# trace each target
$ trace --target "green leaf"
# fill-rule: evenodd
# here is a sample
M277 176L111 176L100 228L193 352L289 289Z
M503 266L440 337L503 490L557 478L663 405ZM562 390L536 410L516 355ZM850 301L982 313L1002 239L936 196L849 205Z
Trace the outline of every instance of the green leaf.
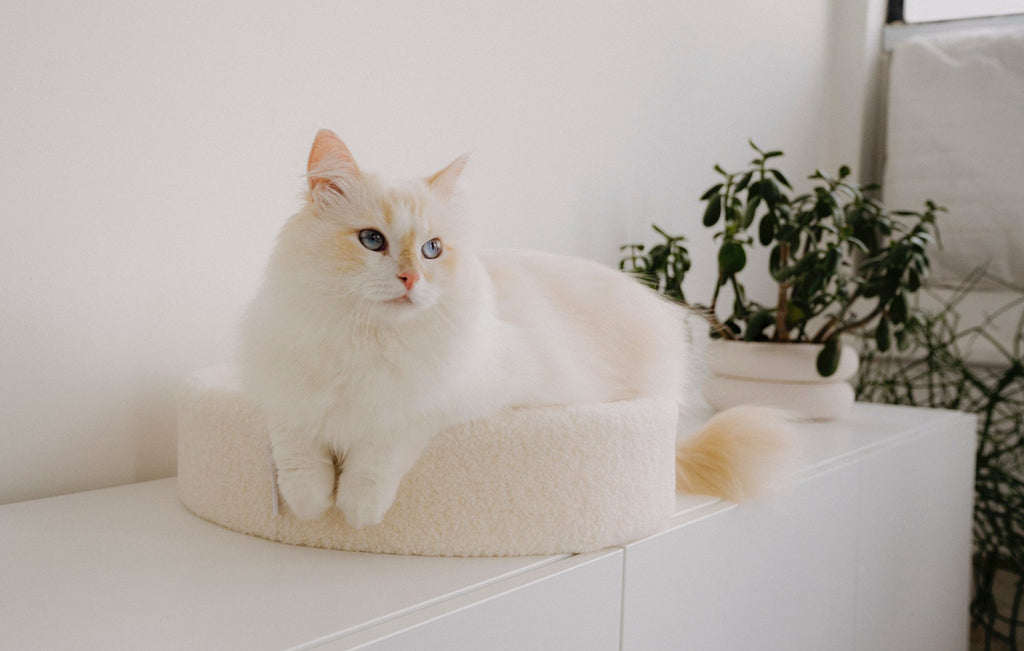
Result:
M832 274L818 274L811 274L807 281L806 292L808 297L816 296L824 286L825 279Z
M791 301L787 304L786 317L786 322L787 328L792 328L801 323L806 319L806 313L804 309L799 306L796 302Z
M746 263L746 255L742 245L734 241L728 241L723 244L719 252L718 259L720 272L726 276L734 275L743 269Z
M743 223L745 229L750 227L754 220L756 212L761 200L759 196L755 196L747 203L744 213Z
M884 352L888 351L891 346L891 341L889 325L887 319L881 318L875 332L875 341L879 351Z
M913 293L919 291L921 284L921 275L913 269L907 271L907 290Z
M900 285L900 279L898 274L892 273L888 273L883 277L879 295L883 301L889 301L898 292Z
M753 171L747 171L733 190L738 193L745 189L749 183L752 177Z
M800 242L800 229L790 224L785 224L779 230L777 236L778 240L788 243L790 246L791 250L795 251L799 248Z
M741 295L736 295L733 304L733 316L739 319L745 319L749 313L749 309L744 305ZM748 330L749 328L749 322L748 324Z
M781 247L777 245L771 249L769 259L769 269L773 277L779 270L781 262Z
M855 248L859 249L863 253L868 253L868 247L862 240L857 238L853 236L849 236L846 240L847 244L848 242L850 253Z
M760 185L760 181L754 180L747 188L747 193L748 201L753 200L755 197L759 199L761 195Z
M772 213L767 213L762 219L759 225L759 240L762 246L767 246L771 243L775 236L776 226L776 219Z
M799 283L803 277L802 274L807 274L807 258L792 263L788 265L775 270L771 272L772 277L778 282L784 282Z
M721 215L721 210L722 202L721 195L715 194L709 201L703 217L703 223L705 227L709 227L713 226L718 222Z
M689 271L692 265L691 259L688 250L680 246L676 254L675 268L682 273L677 273L677 275L681 277L685 272Z
M831 274L835 272L839 265L841 259L841 255L838 248L830 248L827 253L824 261L824 265L826 273Z
M792 191L792 187L781 171L774 169L769 170L773 176L784 186Z
M828 377L834 374L838 368L840 359L840 352L839 339L835 337L826 342L817 357L816 362L817 372L823 377Z
M706 201L716 194L723 188L724 184L719 183L712 186L701 196L700 201Z
M729 204L726 210L726 218L729 223L736 224L743 228L747 228L747 224L745 220L744 215L739 208L739 202Z
M662 243L651 248L648 254L648 259L651 261L651 265L656 268L660 268L663 267L667 260L669 255L668 247Z
M894 297L889 307L888 314L893 323L898 325L905 323L907 316L907 303L905 298L902 293L898 293Z
M904 352L908 350L911 342L908 336L907 328L905 327L896 331L895 336L898 351Z
M764 330L774 323L774 317L770 310L761 310L751 315L748 321L747 330L744 336L745 340L750 341L762 341L767 339Z

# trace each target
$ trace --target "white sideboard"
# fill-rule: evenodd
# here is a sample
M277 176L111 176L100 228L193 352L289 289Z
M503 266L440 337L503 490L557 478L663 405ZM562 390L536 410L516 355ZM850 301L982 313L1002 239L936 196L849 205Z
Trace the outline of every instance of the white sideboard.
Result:
M178 502L173 478L0 507L0 649L284 649L582 649L758 649L963 650L967 648L975 419L960 413L858 404L849 416L837 422L799 425L806 458L794 486L783 495L740 505L698 496L678 496L676 515L662 533L633 543L588 554L514 558L441 558L386 556L289 546L234 533L189 514Z

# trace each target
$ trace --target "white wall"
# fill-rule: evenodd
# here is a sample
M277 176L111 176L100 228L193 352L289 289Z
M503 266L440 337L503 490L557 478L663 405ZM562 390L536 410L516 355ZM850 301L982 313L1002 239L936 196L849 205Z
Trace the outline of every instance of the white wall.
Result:
M886 59L882 55L883 26L886 18L888 0L861 0L845 2L839 0L833 4L830 56L828 63L829 74L828 111L831 128L822 165L829 171L837 169L838 165L847 164L853 168L862 183L881 182L882 175L884 139Z
M277 228L297 206L307 147L317 127L332 127L344 137L364 168L415 176L437 169L465 150L474 151L467 174L485 246L524 246L572 253L614 264L624 241L648 238L649 221L696 236L697 284L710 288L714 258L698 225L698 194L714 180L711 164L741 165L749 158L746 138L787 151L786 168L800 175L832 156L828 65L834 17L824 0L593 2L153 2L78 3L43 1L0 4L0 225L0 503L169 475L175 470L174 390L180 378L193 369L230 360L238 314L255 287Z

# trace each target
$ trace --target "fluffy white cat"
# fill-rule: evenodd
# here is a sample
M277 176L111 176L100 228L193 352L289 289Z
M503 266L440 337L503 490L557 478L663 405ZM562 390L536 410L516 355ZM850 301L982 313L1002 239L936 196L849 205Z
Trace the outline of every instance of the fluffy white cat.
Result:
M308 189L304 207L285 224L268 265L266 277L243 322L239 362L244 389L266 414L282 497L297 518L320 518L334 503L356 529L381 522L391 505L400 482L431 438L444 427L514 407L620 400L642 397L672 397L685 409L687 370L692 366L683 311L620 272L580 259L526 251L474 251L457 181L468 159L463 156L429 178L393 183L362 171L341 139L324 129L317 134L308 159ZM680 488L739 499L759 490L787 445L761 413L734 412L680 445L677 464Z

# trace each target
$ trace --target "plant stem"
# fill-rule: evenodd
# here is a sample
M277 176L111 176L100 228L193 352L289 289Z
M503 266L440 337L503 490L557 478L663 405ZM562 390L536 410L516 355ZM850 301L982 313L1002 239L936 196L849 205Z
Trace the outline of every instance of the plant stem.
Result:
M824 326L811 338L811 342L816 343L822 343L835 334L833 331L836 325L840 323L840 319L832 316ZM830 336L826 338L826 334Z
M749 314L745 299L745 293L742 287L739 283L736 275L733 275L730 280L734 292L736 305L742 309L736 311L738 316Z
M843 332L854 330L864 326L884 311L884 306L880 300L878 304L867 316L847 324L835 327L842 323L841 319L834 317L822 327L812 340L814 342L821 343Z
M718 279L712 298L710 306L704 311L703 316L709 323L713 331L719 334L723 339L732 340L736 339L735 333L729 328L720 322L717 316L717 305L720 289L724 284L724 277L720 273Z
M719 296L720 290L724 283L723 275L720 273L718 277L709 308L710 317L717 319L717 301Z

